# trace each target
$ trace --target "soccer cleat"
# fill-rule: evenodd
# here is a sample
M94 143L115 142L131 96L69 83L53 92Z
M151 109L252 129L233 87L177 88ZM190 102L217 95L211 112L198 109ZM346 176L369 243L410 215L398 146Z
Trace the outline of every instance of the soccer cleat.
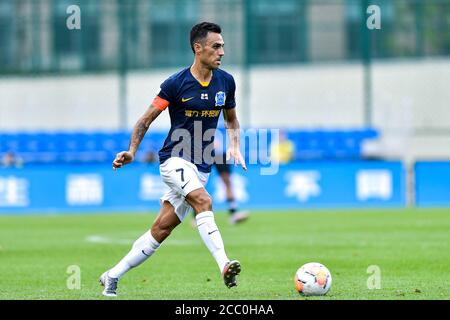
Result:
M240 274L241 270L241 266L238 260L233 260L228 262L227 262L222 273L224 284L229 288L234 287L232 286L237 286L237 276Z
M230 218L230 224L234 225L235 224L242 222L248 219L249 218L249 214L248 211L238 211L234 213L233 213Z
M117 295L116 291L117 291L118 278L112 278L108 276L108 270L101 275L101 276L99 280L100 284L104 287L104 289L102 293L104 296L112 297L116 297Z

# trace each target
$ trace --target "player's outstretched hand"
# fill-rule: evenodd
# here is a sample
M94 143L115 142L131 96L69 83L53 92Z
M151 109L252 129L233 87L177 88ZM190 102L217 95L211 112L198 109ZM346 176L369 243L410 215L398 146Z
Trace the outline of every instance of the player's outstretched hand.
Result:
M233 157L235 166L237 166L239 163L246 172L247 169L244 158L243 157L239 149L231 148L227 150L226 161L227 159L227 161L231 159L231 157Z
M122 151L117 154L112 164L113 166L113 168L114 172L117 168L121 168L122 166L132 162L134 159L134 157L132 153L128 151Z

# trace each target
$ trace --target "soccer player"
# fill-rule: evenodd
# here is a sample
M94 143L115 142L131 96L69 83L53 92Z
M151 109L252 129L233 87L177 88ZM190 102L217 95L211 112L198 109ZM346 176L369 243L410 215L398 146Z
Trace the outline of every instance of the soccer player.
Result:
M195 211L198 230L203 241L216 261L226 286L230 288L237 285L237 277L241 270L239 261L229 259L225 251L221 234L215 222L211 198L205 188L214 158L214 134L219 116L223 109L230 144L226 154L229 159L234 158L234 165L240 164L247 171L246 165L239 148L239 124L235 109L235 83L232 76L219 68L224 54L224 43L219 25L212 23L204 22L193 26L190 35L190 42L194 55L194 61L192 65L171 76L162 83L160 91L146 112L134 126L128 151L119 152L113 162L113 170L120 168L134 160L139 145L151 124L164 109L168 108L171 121L171 127L163 146L159 152L161 178L171 189L161 197L161 209L150 230L135 241L131 249L119 263L101 275L100 282L104 287L103 296L116 296L118 281L126 272L144 262L156 251L171 232L189 213L191 208Z

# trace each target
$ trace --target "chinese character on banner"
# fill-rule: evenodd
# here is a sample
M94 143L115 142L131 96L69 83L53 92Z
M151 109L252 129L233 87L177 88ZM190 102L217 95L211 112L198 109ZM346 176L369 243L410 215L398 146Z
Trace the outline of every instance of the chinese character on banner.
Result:
M141 178L140 183L140 191L139 195L141 200L147 201L152 200L158 200L170 189L161 179L159 175L144 174Z
M242 175L234 174L231 177L235 198L236 201L242 203L249 201L249 196L246 187L247 181ZM214 181L214 185L215 189L213 199L218 203L222 203L226 201L226 191L225 186L222 180L218 176Z
M29 193L28 191L29 187L29 183L27 179L10 176L12 177L0 177L0 207L24 207L29 205Z
M103 183L101 175L91 174L75 174L68 176L66 184L66 200L69 205L100 205L103 201Z
M360 170L357 174L356 179L357 189L356 187L357 194L357 198L362 201L370 199L376 199L387 200L392 197L392 173L388 170Z
M316 171L291 171L286 174L286 179L288 180L288 184L285 190L286 196L291 197L296 197L299 201L303 202L307 202L311 197L316 197L321 194L321 190L320 186L318 182L320 179L320 172Z

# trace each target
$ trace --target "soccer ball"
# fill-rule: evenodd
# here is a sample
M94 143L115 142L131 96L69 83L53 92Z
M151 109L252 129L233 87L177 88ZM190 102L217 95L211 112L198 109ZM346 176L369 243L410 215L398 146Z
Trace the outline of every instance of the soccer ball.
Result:
M323 265L315 262L311 262L303 265L297 271L295 275L295 287L298 292L303 295L308 296L317 296L324 295L328 292L330 288L332 283L332 279L330 271Z

